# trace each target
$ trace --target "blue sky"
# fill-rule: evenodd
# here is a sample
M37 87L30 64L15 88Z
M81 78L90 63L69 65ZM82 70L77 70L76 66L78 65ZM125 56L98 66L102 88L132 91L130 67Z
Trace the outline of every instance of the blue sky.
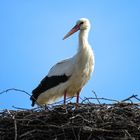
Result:
M38 85L40 81L48 72L53 65L59 61L72 56L76 53L78 42L78 33L75 34L70 38L64 41L62 39L67 32L75 25L75 23L79 18L84 17L88 18L91 22L92 27L89 36L89 41L95 53L95 70L90 80L81 93L81 97L94 97L92 90L94 90L99 97L113 98L119 100L123 99L133 94L140 94L140 19L140 0L89 0L73 0L69 1L63 0L55 1L57 0L11 0L1 0L0 3L0 64L0 91L10 88L16 88L24 90L30 93ZM11 91L11 92L0 95L0 109L8 108L12 108L12 104L19 107L31 108L31 103L27 95L19 92Z

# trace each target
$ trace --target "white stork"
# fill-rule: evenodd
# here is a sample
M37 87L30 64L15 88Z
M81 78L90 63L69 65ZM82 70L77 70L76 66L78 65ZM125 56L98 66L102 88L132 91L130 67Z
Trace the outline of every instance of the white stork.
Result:
M66 102L66 97L70 97L77 96L76 104L77 103L79 103L79 94L84 85L86 84L90 77L94 67L94 57L92 49L88 42L88 35L90 28L90 24L89 20L85 18L82 18L77 21L75 26L69 31L63 39L65 39L77 31L80 30L79 35L79 47L77 53L72 57L63 61L59 62L51 68L48 74L32 92L31 101L32 99L32 106L36 105L34 104L40 105L53 103L55 100L63 96L64 96L64 105Z

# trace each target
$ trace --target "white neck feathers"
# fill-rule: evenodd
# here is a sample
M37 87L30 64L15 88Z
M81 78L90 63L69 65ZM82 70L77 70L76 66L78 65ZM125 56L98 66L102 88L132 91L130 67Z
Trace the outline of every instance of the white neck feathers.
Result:
M79 37L79 47L78 52L84 49L86 49L84 48L89 46L88 41L88 32L90 31L86 30L80 30Z

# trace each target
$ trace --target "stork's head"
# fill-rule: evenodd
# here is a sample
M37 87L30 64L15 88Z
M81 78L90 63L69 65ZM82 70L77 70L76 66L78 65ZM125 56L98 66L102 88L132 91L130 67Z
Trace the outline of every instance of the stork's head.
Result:
M64 36L63 40L67 38L73 34L74 33L78 31L79 30L89 30L90 28L90 24L89 20L85 18L82 18L77 21L75 26Z

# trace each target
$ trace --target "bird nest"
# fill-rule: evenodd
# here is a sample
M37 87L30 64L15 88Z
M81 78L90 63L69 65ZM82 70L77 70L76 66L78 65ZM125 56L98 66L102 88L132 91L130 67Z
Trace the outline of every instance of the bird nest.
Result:
M45 109L39 108L35 108L30 110L26 109L10 110L4 110L0 112L0 139L3 140L44 140L140 140L140 104L131 102L120 102L112 104L100 104L102 103L95 104L91 103L87 97L83 102L78 105L78 108L75 103L70 103L65 106L61 105L50 106Z

